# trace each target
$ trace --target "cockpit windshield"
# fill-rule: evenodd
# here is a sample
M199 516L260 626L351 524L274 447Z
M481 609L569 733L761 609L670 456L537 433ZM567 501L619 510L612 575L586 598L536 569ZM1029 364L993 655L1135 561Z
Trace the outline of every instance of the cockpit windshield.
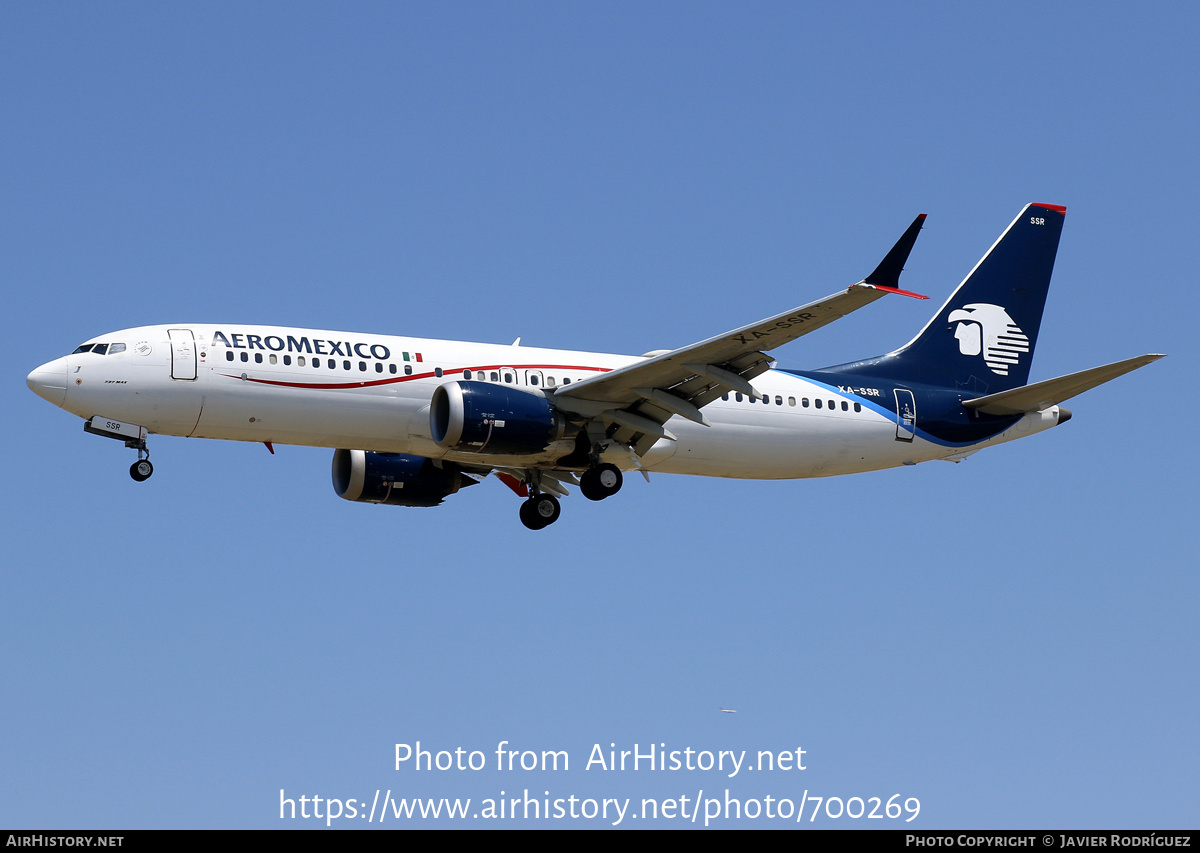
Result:
M77 354L90 352L97 355L114 354L120 353L126 351L126 344L122 343L96 343L92 344L84 344L76 348L72 354Z

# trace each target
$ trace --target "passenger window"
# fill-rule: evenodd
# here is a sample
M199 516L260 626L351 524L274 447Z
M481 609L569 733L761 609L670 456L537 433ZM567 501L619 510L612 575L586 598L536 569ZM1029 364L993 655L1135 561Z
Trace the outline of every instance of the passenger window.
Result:
M397 372L397 368L395 364L389 364L389 373L392 374L396 374Z
M469 369L464 369L463 374L465 380L470 380L472 376L472 371Z
M555 378L551 376L547 376L546 383L547 387L555 387Z
M777 395L775 398L775 404L781 406L783 405L783 402L782 397Z
M861 404L857 402L855 402L853 406L855 412L861 412Z
M810 402L808 398L802 398L801 405L806 408L810 406Z
M262 354L260 353L255 353L255 362L259 364L263 362Z
M443 376L443 372L441 368L439 366L437 369L436 367L434 372L436 377L440 378Z
M738 402L742 402L743 400L743 395L741 392L737 392L736 394L735 392L735 401Z
M822 408L822 402L819 398L814 401L815 408L819 409Z
M829 409L833 410L836 409L836 405L835 401L831 400L829 402L828 400L828 405Z
M498 380L498 373L494 371L490 373L490 378L493 382Z
M382 374L383 370L383 364L380 362L375 362L375 372Z
M297 359L297 365L301 367L307 366L306 358L303 356L299 356Z
M789 395L788 400L788 404L791 408L796 406L796 398Z
M365 372L367 369L366 363L364 361L360 361L359 364L359 368L360 372Z
M283 362L285 366L290 366L292 362L291 355L284 355Z
M405 375L412 375L412 368L411 364L405 364L404 371Z
M348 370L352 369L351 368L351 362L348 360L344 360L343 363L343 369Z
M841 409L844 411L848 411L849 406L848 405L847 401L842 401L841 404Z
M568 378L564 378L562 383L563 385L567 385L571 384L572 379Z
M234 353L228 349L226 352L226 361L234 361Z
M248 359L248 355L245 351L240 354L240 359L243 363L248 362L249 358Z

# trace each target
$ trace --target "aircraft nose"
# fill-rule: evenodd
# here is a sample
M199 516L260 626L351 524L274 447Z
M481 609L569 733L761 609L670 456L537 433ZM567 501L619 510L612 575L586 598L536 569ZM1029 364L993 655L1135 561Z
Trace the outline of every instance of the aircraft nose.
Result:
M27 377L27 384L34 393L55 405L61 407L65 402L67 383L67 359L63 357L47 363L30 372Z

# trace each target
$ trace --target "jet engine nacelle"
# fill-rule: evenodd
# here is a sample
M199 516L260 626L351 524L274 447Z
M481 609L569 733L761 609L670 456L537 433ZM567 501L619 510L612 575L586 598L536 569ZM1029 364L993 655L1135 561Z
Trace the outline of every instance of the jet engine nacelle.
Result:
M338 496L351 501L410 506L430 507L441 504L444 498L477 481L463 474L459 466L451 462L436 462L425 457L367 451L338 449L334 453L332 464L332 477L334 489Z
M439 386L434 392L430 408L431 435L438 445L447 449L494 454L510 454L527 455L539 453L565 434L567 423L542 394L504 385L471 381L456 381Z

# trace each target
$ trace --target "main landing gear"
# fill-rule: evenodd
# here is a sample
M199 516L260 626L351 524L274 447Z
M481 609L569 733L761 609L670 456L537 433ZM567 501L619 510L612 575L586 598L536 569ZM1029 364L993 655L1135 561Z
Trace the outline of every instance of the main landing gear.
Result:
M525 481L532 494L521 505L519 515L523 525L532 530L540 530L554 523L561 514L560 502L556 496L540 489L551 488L565 495L565 489L555 488L556 478L547 484L547 474L531 470ZM615 466L609 463L599 463L590 468L580 476L578 484L583 495L591 501L603 500L620 490L623 480L622 472Z
M589 468L580 478L580 491L588 499L594 501L602 500L615 494L619 491L623 483L623 477L621 472L615 465L608 463L602 463Z
M521 504L519 515L522 522L526 527L532 530L539 530L555 522L561 514L561 507L557 498L550 494L542 493L531 496Z

